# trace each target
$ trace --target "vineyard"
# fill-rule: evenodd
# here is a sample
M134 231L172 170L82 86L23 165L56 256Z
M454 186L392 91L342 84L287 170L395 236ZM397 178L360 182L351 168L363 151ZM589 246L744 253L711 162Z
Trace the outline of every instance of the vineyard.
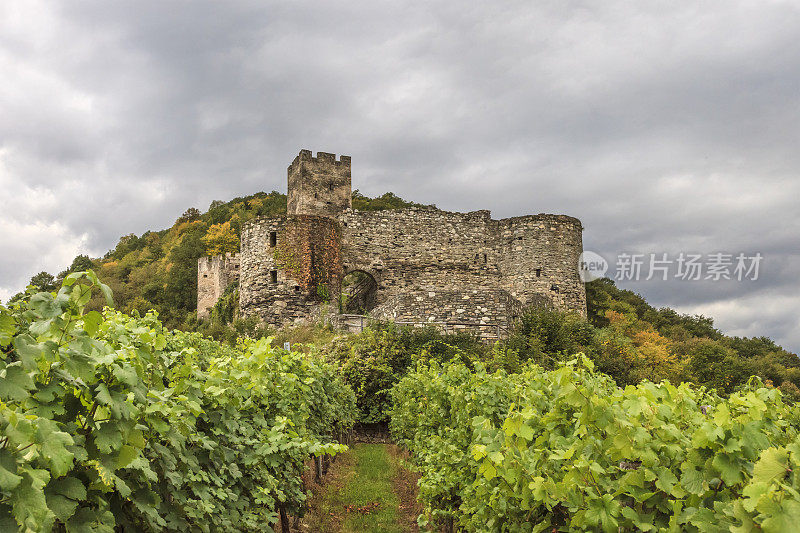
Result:
M354 421L354 395L330 366L296 354L273 350L267 340L245 341L232 349L193 333L167 332L153 314L134 319L111 310L83 312L93 290L109 291L91 272L68 275L60 292L32 294L9 310L0 307L0 425L3 431L0 452L0 531L73 531L77 532L148 531L271 531L278 518L299 514L307 496L301 478L308 456L334 455L346 449L337 439Z
M780 391L763 387L755 378L745 389L725 399L693 386L649 383L619 388L607 376L594 372L591 360L582 356L548 372L531 365L518 374L488 373L478 364L474 372L461 365L423 367L405 377L393 390L392 432L410 450L421 473L420 496L426 507L422 522L447 531L497 531L520 532L551 531L758 531L795 532L800 519L800 445L797 410L782 403Z
M800 415L778 390L754 378L727 396L697 385L642 382L624 387L594 368L594 360L581 354L546 368L496 348L482 359L469 339L441 339L429 332L370 330L357 337L338 337L327 356L315 348L304 354L272 348L270 339L241 339L229 346L196 333L165 330L155 313L129 316L107 307L103 313L85 308L94 291L110 299L110 291L91 271L68 274L59 292L30 292L7 307L0 307L0 531L136 532L289 531L308 510L310 493L303 476L321 458L354 453L342 443L355 422L388 421L394 441L409 452L423 512L418 519L421 529L446 532L623 531L795 531L800 519ZM398 473L403 467L377 444L349 456L358 474L337 493L321 494L321 509L337 506L366 514L347 523L370 524L372 510L389 525L399 515L388 466ZM363 490L379 486L384 500L369 501L379 490Z

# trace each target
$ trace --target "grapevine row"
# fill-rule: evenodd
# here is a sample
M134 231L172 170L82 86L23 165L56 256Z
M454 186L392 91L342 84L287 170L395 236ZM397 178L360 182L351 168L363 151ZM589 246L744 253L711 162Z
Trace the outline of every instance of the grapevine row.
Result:
M552 531L773 531L795 531L800 520L800 448L798 411L782 403L780 392L752 379L746 388L726 398L688 384L648 383L619 389L609 377L594 371L591 360L582 356L550 372L531 365L518 374L490 373L479 366L474 372L461 365L422 366L399 382L393 391L392 432L411 452L421 474L420 495L427 510L420 520L448 530L523 532Z
M337 378L333 367L294 353L273 350L268 339L242 342L234 349L206 339L197 334L165 331L155 314L134 318L111 310L83 313L93 290L110 291L90 272L69 275L59 293L33 293L10 309L0 309L0 531L258 531L271 531L280 513L300 515L306 495L301 478L308 455L333 455L346 449L337 439L352 424L355 410L353 392Z

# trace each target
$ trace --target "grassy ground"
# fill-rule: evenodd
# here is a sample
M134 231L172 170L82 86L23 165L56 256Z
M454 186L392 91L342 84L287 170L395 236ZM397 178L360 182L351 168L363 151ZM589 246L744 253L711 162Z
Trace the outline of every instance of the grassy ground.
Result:
M311 503L311 512L305 521L305 531L315 531L353 533L396 533L416 531L415 519L417 510L414 501L416 479L402 467L398 451L393 445L361 443L354 445L350 451L339 458L327 476L324 485L315 487L315 495Z

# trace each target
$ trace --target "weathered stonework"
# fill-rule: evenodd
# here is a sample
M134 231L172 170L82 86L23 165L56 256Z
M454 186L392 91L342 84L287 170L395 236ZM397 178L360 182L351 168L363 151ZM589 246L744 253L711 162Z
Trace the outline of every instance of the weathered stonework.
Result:
M352 207L351 180L351 157L342 155L337 162L335 154L318 152L317 157L313 157L311 151L302 149L287 170L288 178L287 213L291 215L300 214L329 216L335 217L343 210Z
M213 307L231 283L238 281L240 269L239 256L234 254L226 254L225 256L201 257L198 261L198 302L197 306L198 318L203 319L208 318Z
M240 309L244 315L256 314L269 323L277 325L309 318L318 304L332 293L337 295L341 269L338 254L339 224L332 218L307 215L288 215L276 218L260 218L250 222L242 230L241 247Z
M586 314L585 288L579 277L578 263L582 248L582 227L579 220L568 216L543 214L493 220L488 211L457 213L421 207L393 210L360 212L351 208L350 158L319 152L316 158L304 149L288 169L288 201L286 217L256 219L245 224L241 238L240 311L245 315L255 314L273 325L311 318L322 300L337 298L346 274L357 271L368 273L375 281L371 316L399 321L424 321L510 324L526 307L545 305Z
M522 313L524 306L503 289L448 290L432 289L430 290L413 290L395 295L382 304L373 309L370 314L377 319L398 322L419 322L421 316L425 322L463 324L497 324L508 325Z

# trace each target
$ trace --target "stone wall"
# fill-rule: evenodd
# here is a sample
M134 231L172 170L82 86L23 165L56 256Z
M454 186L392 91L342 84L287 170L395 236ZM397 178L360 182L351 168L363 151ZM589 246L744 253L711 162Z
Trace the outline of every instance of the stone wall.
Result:
M585 290L578 273L578 259L582 249L582 227L579 220L567 216L542 214L499 220L492 220L489 212L453 213L431 208L410 208L398 210L370 212L346 211L339 217L342 227L342 258L345 271L362 270L371 274L379 284L377 300L379 305L396 295L414 289L479 290L504 289L524 305L551 303L556 308L586 313Z
M318 152L317 157L313 157L310 150L302 150L287 169L288 180L287 213L291 215L298 214L329 216L334 217L352 206L351 175L351 157L342 155L337 162L335 154Z
M339 244L338 223L331 218L306 215L288 216L275 218L260 218L247 223L241 233L241 276L239 288L240 308L244 316L255 314L267 322L274 325L308 319L318 304L330 294L338 294L342 268L339 259Z
M576 218L558 215L533 215L493 221L488 211L454 213L426 207L414 207L406 209L368 212L346 210L336 219L303 215L257 220L247 223L242 234L240 305L244 314L256 314L275 325L310 317L313 309L326 295L335 300L343 275L354 270L371 274L377 284L375 313L396 319L467 320L508 323L519 313L520 307L550 305L556 308L586 313L585 291L578 273L578 257L582 250L582 226ZM459 304L466 296L473 301L465 307Z
M525 305L530 305L544 296L551 300L555 308L565 310L574 310L586 315L586 299L584 285L579 276L579 257L583 250L582 241L582 226L579 220L570 216L541 214L510 218L499 221L498 247L500 260L499 267L503 273L502 286Z
M371 311L370 315L378 319L399 322L415 322L419 321L473 324L498 324L504 327L520 316L523 310L522 305L505 290L498 289L446 290L437 289L433 290L413 290L396 295Z
M198 318L202 319L210 317L211 309L219 299L230 284L239 279L240 265L240 256L233 254L227 254L224 256L202 257L198 259L198 297L197 302Z
M494 241L493 226L488 210L469 213L449 213L433 208L415 208L367 212L348 210L339 217L342 228L342 260L345 271L360 270L370 273L378 283L377 303L379 304L400 293L415 289L487 289L499 287L501 275Z

